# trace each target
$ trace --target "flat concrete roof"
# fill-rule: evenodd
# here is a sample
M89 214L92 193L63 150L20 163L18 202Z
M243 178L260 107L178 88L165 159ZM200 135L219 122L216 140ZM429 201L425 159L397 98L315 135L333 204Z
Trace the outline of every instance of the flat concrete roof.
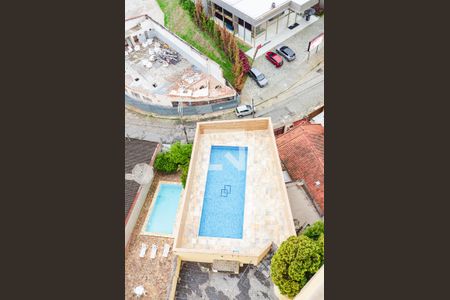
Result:
M243 13L254 19L258 19L261 16L273 10L275 10L280 6L287 3L291 2L291 0L221 0L224 2ZM272 3L275 3L276 7L272 9Z
M198 253L231 253L236 256L258 256L266 249L268 244L274 243L278 245L287 238L295 233L292 215L282 173L271 122L268 118L197 123L197 128L187 183L181 206L182 212L176 232L176 240L174 248L184 248L181 250L193 249ZM242 239L209 237L199 236L199 229L209 164L210 151L212 145L248 147L247 161L245 201Z
M279 7L292 2L297 5L301 6L312 0L221 0L225 3L231 6L235 9L250 17L255 20L258 19L274 10L278 10ZM273 3L275 3L275 8L271 8Z
M203 72L165 42L156 36L147 40L146 45L140 44L140 50L135 49L125 56L125 86L138 93L146 97L154 104L170 106L172 101L182 101L189 102L210 101L235 96L236 92L231 88L221 83L215 77ZM145 24L145 28L153 26L151 21L143 17L128 21L127 20L125 36L135 35L143 30L141 24ZM170 57L174 58L168 64L165 60Z

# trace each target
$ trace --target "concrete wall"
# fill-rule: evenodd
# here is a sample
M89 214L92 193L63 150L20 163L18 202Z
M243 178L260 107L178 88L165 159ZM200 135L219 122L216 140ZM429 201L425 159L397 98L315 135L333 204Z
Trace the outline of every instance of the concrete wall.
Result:
M129 242L132 233L135 226L140 213L142 207L144 203L149 190L153 180L153 170L152 173L152 179L149 183L145 185L141 185L141 186L138 191L136 200L135 201L133 207L132 207L125 225L125 245L127 246Z
M202 249L196 249L174 248L174 252L184 261L198 262L207 263L213 263L214 260L222 260L237 261L241 264L247 264L258 265L264 258L270 250L273 244L269 243L264 248L258 249L254 249L253 252L258 254L258 255L246 253L240 253L238 254L230 252L228 253Z
M323 300L324 298L324 264L314 275L301 290L299 294L293 299L295 300Z
M274 291L279 300L324 300L324 264L314 275L293 299L281 294L278 287L274 284Z
M221 84L225 85L226 84L221 67L218 64L201 53L193 47L158 23L152 20L154 24L152 34L169 45L171 47L203 72L209 74L218 80Z

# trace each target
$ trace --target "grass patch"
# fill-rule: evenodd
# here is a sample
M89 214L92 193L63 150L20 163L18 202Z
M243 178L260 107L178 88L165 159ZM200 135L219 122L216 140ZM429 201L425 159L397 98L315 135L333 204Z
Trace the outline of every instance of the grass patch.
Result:
M198 29L196 25L189 15L188 12L181 7L177 0L157 0L157 2L164 14L164 22L166 27L206 56L220 65L223 71L224 78L233 86L235 82L235 78L233 72L233 63L228 58L223 50L219 48L208 34ZM244 52L251 48L245 44L239 42L238 45Z
M237 43L239 48L244 52L246 52L252 48L252 47L247 45L247 44L243 42L238 39L237 38Z

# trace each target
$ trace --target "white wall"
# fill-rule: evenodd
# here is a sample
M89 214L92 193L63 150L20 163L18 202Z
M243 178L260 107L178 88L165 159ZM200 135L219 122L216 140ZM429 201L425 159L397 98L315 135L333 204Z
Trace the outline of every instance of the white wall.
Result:
M154 31L156 32L156 36L178 52L190 62L197 67L203 72L209 74L218 80L221 84L225 85L225 81L221 67L215 62L199 52L194 48L178 37L167 30L159 24L154 24Z
M293 299L296 300L323 300L324 298L324 264L314 275L300 291L300 293Z

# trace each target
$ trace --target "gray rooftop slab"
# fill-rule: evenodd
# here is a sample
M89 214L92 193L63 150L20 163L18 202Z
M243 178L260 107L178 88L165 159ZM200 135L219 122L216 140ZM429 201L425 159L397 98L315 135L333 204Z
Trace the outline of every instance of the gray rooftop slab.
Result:
M258 299L265 299L274 300L278 299L274 293L273 284L270 278L270 261L275 251L271 250L258 266L246 265L240 268L239 274L219 272L213 272L211 269L211 264L191 262L182 262L179 278L176 290L175 299L180 300L202 299L221 300L235 299L239 300Z

